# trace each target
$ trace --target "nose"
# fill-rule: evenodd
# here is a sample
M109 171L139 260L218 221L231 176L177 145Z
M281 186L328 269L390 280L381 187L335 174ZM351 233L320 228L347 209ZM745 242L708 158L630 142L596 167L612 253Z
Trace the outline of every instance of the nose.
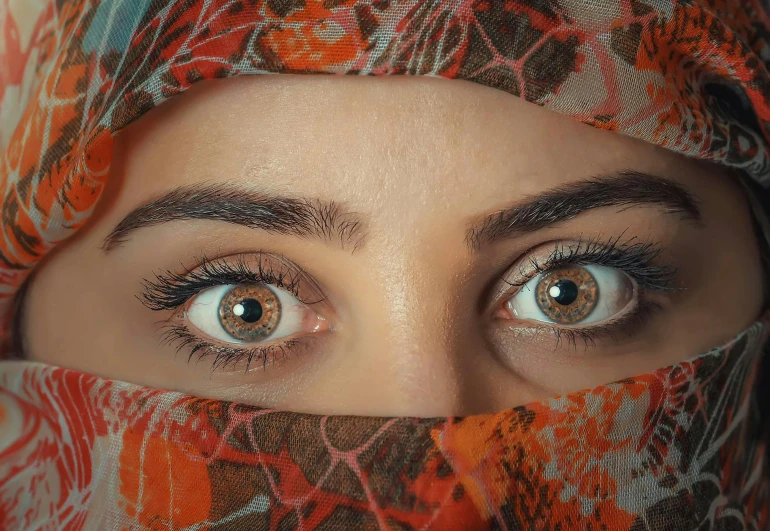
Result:
M346 412L355 414L421 417L463 415L493 411L500 405L496 399L500 385L501 371L484 339L484 320L478 313L477 297L451 273L461 266L447 263L437 264L423 254L404 258L400 263L392 255L387 267L380 271L376 289L369 289L366 297L356 297L347 346L343 347L349 360L357 360L345 370L352 376L347 392L358 398L347 403Z

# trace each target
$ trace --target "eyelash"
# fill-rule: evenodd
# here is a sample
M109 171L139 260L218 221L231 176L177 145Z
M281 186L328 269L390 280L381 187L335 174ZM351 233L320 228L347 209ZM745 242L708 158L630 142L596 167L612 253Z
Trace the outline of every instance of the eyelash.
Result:
M322 302L324 298L313 300L302 299L303 274L275 257L281 266L276 267L260 254L253 265L240 258L218 261L213 261L202 255L196 270L181 274L169 270L155 276L155 280L143 280L143 291L138 297L144 306L154 311L177 310L194 297L206 289L221 285L256 284L270 285L289 292L301 303L310 305ZM176 346L177 353L189 348L188 363L197 355L198 361L213 355L212 370L223 369L246 361L245 372L250 369L254 361L261 361L263 369L270 363L284 359L305 345L310 338L296 338L284 339L281 343L245 348L234 348L216 344L195 335L187 326L168 322L163 326L162 343Z
M566 265L597 265L619 269L633 278L641 288L653 291L674 291L672 284L677 272L675 268L669 265L653 265L654 260L660 255L661 250L658 244L649 242L637 242L634 236L621 244L622 234L616 238L610 239L605 243L598 238L585 241L581 239L574 245L567 247L560 243L556 243L554 249L541 265L535 256L530 258L529 263L534 270L526 274L522 268L520 272L524 279L514 283L508 282L512 286L520 287L536 275Z
M182 274L168 271L156 276L154 281L144 280L143 285L144 290L140 297L141 302L150 309L155 311L175 309L181 306L204 289L219 285L234 284L266 284L288 291L304 304L313 304L321 301L310 302L300 299L301 274L297 271L293 271L285 264L279 269L274 268L270 263L266 264L263 256L259 255L256 271L243 259L215 262L202 255L199 261L201 264L196 270Z
M597 265L615 268L622 271L635 280L640 290L638 306L634 311L619 318L600 325L581 328L571 328L559 327L546 323L540 323L532 327L536 333L549 332L556 338L556 349L564 342L576 349L578 341L582 341L587 349L594 346L598 338L606 336L617 342L622 335L630 336L652 316L662 306L644 297L647 292L670 292L679 290L673 286L677 273L677 269L670 265L654 265L654 261L659 257L661 250L659 244L648 242L639 242L635 236L621 243L624 234L604 242L599 238L583 241L582 238L574 245L567 247L560 243L556 243L554 249L541 264L534 255L528 262L532 269L528 274L520 267L521 280L516 282L503 281L513 287L520 287L539 274L567 265Z
M504 281L513 287L520 287L536 275L564 265L600 265L619 269L634 279L641 290L638 306L634 311L618 319L598 326L583 328L567 328L541 323L533 327L536 333L549 332L556 338L556 349L564 340L574 348L582 340L586 348L594 346L598 337L607 336L617 341L621 335L630 335L661 307L643 296L648 291L663 292L677 290L672 285L677 269L667 265L652 265L661 252L657 243L638 242L631 238L621 243L622 235L604 242L597 238L566 247L558 242L542 263L534 256L528 260L532 270L527 274L521 269L522 280L515 282ZM167 271L143 282L143 291L139 298L143 305L154 311L177 310L205 289L221 285L254 284L270 285L289 292L302 303L308 305L322 302L324 298L313 301L305 300L300 296L303 274L282 262L277 269L260 254L255 268L242 259L213 261L201 255L197 270L182 274ZM311 338L291 338L278 344L245 348L236 348L219 345L200 338L183 325L169 323L164 326L163 343L176 346L177 353L189 348L188 362L197 355L199 361L208 356L214 356L212 370L225 369L245 361L247 372L255 361L261 361L264 370L268 363L282 360L306 345Z
M233 348L214 344L195 336L185 325L166 325L163 335L163 342L170 345L175 345L178 353L186 348L190 349L188 362L197 355L199 361L204 358L213 355L212 370L225 369L229 366L235 366L245 361L246 365L245 372L250 369L254 361L261 361L263 370L270 363L282 360L295 353L302 347L306 346L307 338L300 339L292 338L283 341L282 343L248 348Z

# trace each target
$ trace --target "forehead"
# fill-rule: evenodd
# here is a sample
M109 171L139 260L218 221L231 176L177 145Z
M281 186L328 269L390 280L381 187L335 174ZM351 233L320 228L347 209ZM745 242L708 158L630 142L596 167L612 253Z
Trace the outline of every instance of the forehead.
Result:
M474 213L563 183L626 168L657 173L690 163L682 158L637 140L595 129L523 101L501 91L463 81L412 77L370 78L327 76L257 76L203 83L149 113L120 135L131 186L142 190L145 196L174 186L203 181L245 181L262 189L354 203L375 201L378 208L399 208L404 205L442 202L467 206Z

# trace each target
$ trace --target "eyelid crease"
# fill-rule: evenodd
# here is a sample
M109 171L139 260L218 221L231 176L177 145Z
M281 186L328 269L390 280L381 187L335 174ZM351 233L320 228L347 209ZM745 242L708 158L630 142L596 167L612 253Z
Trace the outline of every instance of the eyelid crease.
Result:
M662 250L658 243L638 241L638 237L631 237L621 243L625 230L621 235L603 240L601 236L586 240L580 238L574 245L560 241L553 242L554 248L541 263L536 254L537 249L548 244L542 244L530 251L500 277L500 281L494 291L494 306L503 297L512 297L511 288L519 288L537 275L564 265L597 265L619 269L634 279L642 289L657 292L671 292L687 289L673 286L678 270L670 264L654 265ZM518 269L518 280L511 280L512 269Z
M296 264L284 257L265 252L243 253L210 259L203 255L197 260L199 265L182 273L171 271L156 273L154 280L144 279L142 283L143 291L137 296L144 306L155 311L178 309L204 290L215 286L231 284L261 284L270 285L288 292L295 296L302 304L311 305L325 302L327 298L323 291L313 278ZM303 295L316 295L312 301ZM273 268L273 261L279 266Z
M213 356L212 371L234 368L245 362L245 372L251 370L254 362L261 362L262 370L298 352L313 339L310 334L292 335L249 345L223 344L216 338L211 338L197 333L187 321L186 315L188 304L204 291L217 286L233 284L259 284L270 285L291 293L300 303L307 305L325 302L326 296L312 277L296 264L284 257L266 252L253 253L240 253L212 259L202 255L198 265L181 273L169 271L155 275L155 281L144 280L144 291L138 297L145 306L152 310L173 310L173 314L157 323L162 331L161 344L175 345L177 354L183 350L188 350L188 364L196 355L199 361L206 357ZM303 291L315 293L317 297L312 301L300 295Z

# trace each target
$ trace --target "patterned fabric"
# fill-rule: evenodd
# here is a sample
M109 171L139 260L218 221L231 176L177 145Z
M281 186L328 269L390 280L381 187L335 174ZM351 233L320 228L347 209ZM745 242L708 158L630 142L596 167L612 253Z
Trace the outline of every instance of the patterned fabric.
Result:
M0 188L3 194L0 248L0 293L7 300L39 259L87 220L109 174L113 134L161 102L201 80L229 76L272 73L380 75L431 75L486 84L601 128L631 135L683 153L738 167L765 183L770 179L770 74L770 9L766 0L601 0L401 0L0 0Z
M6 362L0 374L0 418L5 417L0 434L0 520L7 529L212 529L401 529L546 529L647 530L736 529L767 530L770 525L770 476L761 473L767 448L758 431L754 381L767 333L767 318L724 347L669 368L601 387L493 414L458 418L385 418L322 416L282 412L152 390L31 362Z
M279 412L143 388L35 363L6 361L0 364L0 530L53 529L625 529L770 529L770 485L757 410L755 377L767 337L767 317L725 347L653 373L492 415L434 419L319 416ZM259 74L427 75L486 84L596 127L628 135L683 153L740 169L764 185L770 183L770 6L761 0L0 0L0 188L2 195L0 254L0 312L8 317L11 298L38 260L87 221L109 175L113 134L165 100L208 78Z

